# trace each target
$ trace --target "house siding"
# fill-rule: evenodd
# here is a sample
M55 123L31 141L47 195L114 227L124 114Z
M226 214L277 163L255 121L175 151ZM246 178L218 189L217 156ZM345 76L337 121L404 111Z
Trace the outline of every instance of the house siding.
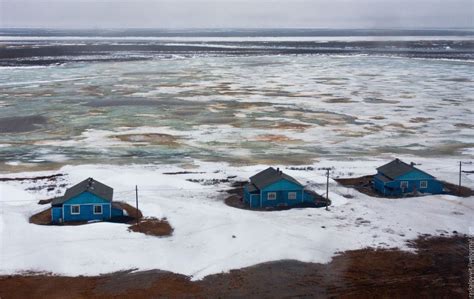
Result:
M57 223L62 216L63 222L84 221L103 220L107 220L111 218L111 203L89 192L83 192L77 196L72 198L64 203L62 207L57 208L53 208L52 213L53 222ZM80 205L80 213L76 215L77 214L71 214L71 205ZM102 205L102 214L93 214L94 205ZM59 213L57 209L62 209Z
M384 195L391 196L398 196L416 191L420 193L439 194L443 193L443 184L432 176L423 172L414 170L408 173L398 177L391 181L385 183L375 177L374 180L374 188L380 193ZM427 188L421 188L421 184L422 180L427 182ZM404 181L408 183L406 188L402 188L400 184Z
M292 180L281 178L279 180L264 187L260 190L254 190L257 183L253 182L252 188L253 192L249 192L248 185L245 185L243 189L243 200L246 205L251 208L285 207L290 207L299 205L305 202L309 202L313 203L315 199L314 195L305 191L303 186ZM273 192L277 195L275 199L268 199L269 194ZM294 192L295 194L294 198L290 200L290 194Z
M305 191L303 194L303 202L314 202L316 200L315 195Z
M63 221L62 212L62 207L52 207L51 215L52 217L52 222L57 223L61 222Z
M123 210L119 208L112 207L111 210L112 216L111 214L112 219L114 217L120 217L125 215L124 210Z
M292 206L302 202L303 198L303 187L299 185L289 181L283 179L270 185L261 190L262 201L262 207ZM276 200L268 200L268 194L275 191L276 195ZM296 199L289 199L289 192L296 192Z
M246 186L244 188L244 203L248 205L251 208L256 208L260 207L260 194L252 193L248 192L248 190Z
M250 206L252 208L256 208L260 207L260 205L261 199L259 194L250 194L250 198L248 202L247 202Z
M385 192L385 187L384 182L380 180L376 177L374 177L374 188L380 193L385 195L386 191Z
M420 171L412 171L396 178L398 180L430 180L434 179L434 177Z

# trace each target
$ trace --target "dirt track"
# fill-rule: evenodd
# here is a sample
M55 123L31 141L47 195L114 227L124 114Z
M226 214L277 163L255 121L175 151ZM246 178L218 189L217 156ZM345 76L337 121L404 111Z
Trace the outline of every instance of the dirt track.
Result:
M211 275L200 281L193 282L186 276L156 270L131 273L121 272L95 277L65 277L44 275L0 277L0 298L7 298L145 298L168 297L176 298L191 297L208 298L227 297L265 298L300 297L321 297L363 298L372 297L421 298L431 297L446 298L468 298L468 239L464 235L447 238L421 238L411 243L418 250L417 254L395 250L375 250L369 249L346 252L337 256L328 264L315 264L292 261L281 261L262 264L222 274Z

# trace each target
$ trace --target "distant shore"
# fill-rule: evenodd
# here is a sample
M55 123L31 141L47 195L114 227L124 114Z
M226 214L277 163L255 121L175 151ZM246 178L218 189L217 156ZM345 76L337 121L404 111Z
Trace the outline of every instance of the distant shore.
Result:
M390 57L397 57L470 61L474 60L473 41L471 36L332 36L326 37L298 36L282 36L264 37L242 36L210 37L191 36L157 37L125 36L116 37L100 36L2 36L0 30L0 67L63 65L68 63L103 62L144 61L153 59L164 60L179 58L207 57L211 56L222 57L270 56L287 55L336 55L355 56L362 55Z

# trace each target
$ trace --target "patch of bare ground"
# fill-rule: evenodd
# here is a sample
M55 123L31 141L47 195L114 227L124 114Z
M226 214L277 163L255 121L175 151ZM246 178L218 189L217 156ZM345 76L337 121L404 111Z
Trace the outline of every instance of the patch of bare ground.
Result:
M357 101L354 101L349 98L342 97L340 98L332 98L323 100L324 102L329 103L354 103Z
M88 113L88 115L97 116L97 115L101 115L105 113L105 110L99 109L90 109Z
M136 224L130 226L129 229L131 231L143 233L147 235L162 237L172 235L173 229L169 223L166 218L162 219L158 219L153 217L143 218Z
M369 134L370 134L370 132L364 131L353 131L345 129L333 129L333 131L338 133L340 135L346 137L363 137Z
M64 175L60 173L46 176L26 177L12 177L0 178L0 181L15 181L23 183L28 182L35 183L34 185L29 187L25 188L25 190L30 191L36 191L45 190L49 192L54 191L54 190L58 191L58 188L62 188L66 186L66 184L62 183ZM52 201L49 199L39 200L39 204L44 204L49 203Z
M284 135L272 134L265 134L263 135L259 135L254 138L254 140L258 141L267 142L299 142L303 140L298 139L293 139L289 137Z
M443 182L445 188L449 190L449 194L463 197L467 197L474 196L474 190L464 186L459 187L459 185L451 184L453 183Z
M455 126L459 128L463 128L472 129L474 128L474 124L460 123L456 123Z
M399 123L390 123L384 126L389 127L403 133L412 134L413 134L417 132L412 129L414 128L408 127L406 125Z
M292 130L303 131L311 127L311 125L307 124L296 123L286 122L278 122L271 126L271 128L272 128L284 130Z
M89 277L82 276L74 277L55 276L46 274L13 275L0 277L0 298L156 298L160 297L177 298L279 298L297 297L312 298L468 298L468 267L469 255L468 236L456 235L449 237L430 237L424 236L409 242L416 252L409 252L396 249L365 249L343 252L334 257L329 264L305 263L292 260L285 260L260 264L246 268L208 276L198 281L191 281L191 277L158 270L135 272L127 271Z
M41 225L50 225L51 223L51 208L50 208L31 216L29 219L29 223L31 223Z
M148 133L144 134L131 134L115 135L112 137L124 142L130 142L135 143L139 142L158 145L173 146L179 146L179 138L168 134L152 133Z
M136 219L140 219L143 218L142 212L138 209L138 210L134 207L124 202L113 202L117 205L124 210L131 219L130 218L129 222L136 221Z
M385 197L378 193L373 187L373 179L374 175L369 175L365 176L352 178L339 178L335 179L338 183L346 187L353 188L360 192L373 197ZM446 190L447 190L444 194L454 195L456 196L465 197L474 196L474 190L463 186L461 188L457 185L442 181ZM423 196L423 194L416 195L406 195L403 197L410 197Z
M178 172L163 172L164 175L174 175L191 174L203 174L206 172L200 172L184 171L180 171Z
M386 118L383 116L374 116L372 117L371 118L371 119L380 120L382 120Z
M315 161L314 153L301 153L295 152L290 155L284 152L276 152L271 155L265 154L246 155L232 156L226 156L226 163L233 166L251 165L255 165L259 164L264 165L272 165L276 164L281 165L306 165ZM216 156L204 155L199 158L206 161L217 162L222 162L222 158Z
M256 121L249 124L251 124L253 128L260 129L271 130L275 129L284 130L289 130L294 131L303 132L307 129L313 126L312 124L302 123L296 123L288 121L278 121L274 122L264 121ZM231 122L230 125L237 128L242 128L243 123L239 121L235 121L237 122Z
M365 176L353 178L339 178L335 179L335 181L344 186L353 188L360 192L370 196L377 197L381 197L373 188L372 183L374 175L367 175L369 176Z
M414 117L416 118L411 118L410 121L412 123L426 123L434 119L435 118L425 117Z
M363 100L365 103L376 104L396 104L400 103L400 101L394 100L389 100L373 97L368 97L363 99Z
M379 125L367 125L362 128L367 131L372 133L373 132L379 132L384 130L384 127Z
M58 178L64 176L64 174L55 174L53 175L45 176L27 177L22 177L4 178L0 178L0 181L31 181L35 182L39 180L56 181L57 179Z

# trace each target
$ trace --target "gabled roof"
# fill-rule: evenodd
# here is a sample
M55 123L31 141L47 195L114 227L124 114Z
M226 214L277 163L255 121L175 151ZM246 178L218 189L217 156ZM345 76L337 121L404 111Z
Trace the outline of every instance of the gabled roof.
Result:
M302 186L297 180L290 176L285 174L281 171L279 169L277 170L272 167L270 167L262 171L251 177L250 178L251 183L257 187L258 189L262 189L269 185L273 184L274 183L283 179L294 183L300 186Z
M89 178L67 189L63 197L54 198L52 202L52 206L60 206L67 201L72 198L84 192L89 192L103 199L111 202L113 197L113 190L112 188L101 183L97 181L92 178Z
M381 173L385 176L392 180L393 180L400 176L408 173L414 170L421 172L431 177L433 177L433 176L417 168L410 164L408 164L398 159L395 159L389 163L377 168L377 171Z

